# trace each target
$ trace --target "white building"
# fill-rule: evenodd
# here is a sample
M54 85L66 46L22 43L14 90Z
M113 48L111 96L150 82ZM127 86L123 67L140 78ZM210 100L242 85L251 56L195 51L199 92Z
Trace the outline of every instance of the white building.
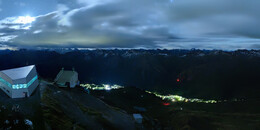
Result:
M141 114L133 114L133 118L135 119L136 123L137 123L141 124L143 120L143 118Z
M62 69L58 74L55 79L56 80L54 80L56 84L57 84L61 87L68 87L73 88L77 85L79 84L78 75L78 73L77 72L73 70L71 71Z
M9 97L14 98L20 98L27 97L31 96L31 95L37 87L39 83L36 69L35 65L31 65L29 66L28 66L17 68L0 71L0 87Z

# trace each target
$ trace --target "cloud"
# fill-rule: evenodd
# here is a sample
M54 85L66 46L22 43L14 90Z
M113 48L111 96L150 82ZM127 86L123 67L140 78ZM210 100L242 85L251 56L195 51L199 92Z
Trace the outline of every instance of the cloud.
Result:
M114 2L117 2L117 0L77 0L78 3L87 5L88 6L92 6L90 7L102 4L106 4Z
M0 0L0 6L2 4L2 0ZM2 7L1 9L0 7L0 12L3 11Z
M94 6L85 6L67 11L67 6L59 6L59 8L63 8L66 10L61 10L36 18L36 21L31 25L33 26L29 30L12 40L11 39L12 43L19 44L25 46L45 46L43 45L52 46L66 46L89 47L141 47L139 46L153 47L157 45L152 44L154 39L175 38L169 31L164 23L151 23L155 16L160 14L153 13L153 16L145 13L139 13L133 9L130 14L128 13L129 9L124 8L126 7L118 6L123 3L113 3L108 4L98 4ZM142 17L143 19L138 18ZM41 30L40 32L37 30Z
M123 47L131 48L140 47L155 48L159 47L166 48L186 48L228 49L249 48L256 47L260 42L260 29L256 27L260 26L260 17L258 5L260 4L259 0L228 0L230 1L222 0L177 0L173 1L169 0L87 0L58 0L57 10L44 15L36 17L35 21L31 23L29 28L20 27L15 29L10 27L18 26L22 25L14 25L0 24L0 27L3 26L0 33L18 36L8 40L10 45L29 47L37 46L60 47L89 47L93 48L104 47Z
M0 50L8 50L6 49L11 50L17 50L19 49L15 47L11 47L6 45L0 44ZM0 37L0 39L1 39L1 38Z
M170 15L170 20L175 22L179 25L181 30L186 31L185 33L189 33L192 35L211 34L222 34L237 35L242 36L259 38L260 34L260 29L256 29L255 26L260 26L260 14L258 13L260 10L258 5L260 5L260 1L256 0L246 0L248 1L240 0L213 0L215 1L200 0L192 1L194 0L176 1L174 7L167 11L169 12L176 12Z
M9 41L14 39L23 33L27 31L26 30L30 29L31 25L31 21L32 23L35 19L33 17L25 16L27 17L23 17L19 16L21 17L8 17L2 20L0 20L0 42L9 42Z
M26 3L22 2L15 2L14 4L22 7L26 6Z

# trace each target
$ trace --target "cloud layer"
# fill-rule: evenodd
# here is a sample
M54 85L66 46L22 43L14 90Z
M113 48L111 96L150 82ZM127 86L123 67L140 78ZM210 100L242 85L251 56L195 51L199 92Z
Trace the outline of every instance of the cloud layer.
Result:
M230 1L222 0L177 0L173 1L169 0L73 0L69 1L65 0L57 0L56 10L47 14L40 15L35 17L35 21L31 23L21 23L13 22L20 17L12 17L6 18L0 21L0 40L6 44L13 46L26 47L34 47L38 46L45 47L76 47L99 48L134 48L138 47L151 48L181 48L185 49L192 48L217 49L237 49L241 48L254 49L259 49L260 39L260 17L258 5L260 5L260 1L256 0L228 0Z

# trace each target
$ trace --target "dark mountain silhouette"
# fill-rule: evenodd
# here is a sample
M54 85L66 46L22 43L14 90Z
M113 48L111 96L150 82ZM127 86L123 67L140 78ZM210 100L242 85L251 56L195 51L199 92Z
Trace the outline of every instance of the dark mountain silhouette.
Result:
M211 99L254 98L259 98L260 86L260 50L248 50L226 51L212 50L214 51L204 50L198 50L194 49L190 50L144 50L140 49L126 50L121 50L117 49L111 50L83 50L85 51L73 50L68 51L60 50L55 51L45 50L23 50L16 51L0 51L0 70L16 67L33 64L37 65L37 70L40 76L45 79L53 80L61 68L70 69L75 68L78 72L81 83L94 83L98 84L103 83L114 84L118 84L126 86L134 86L140 88L159 92L165 94L179 94L183 96Z

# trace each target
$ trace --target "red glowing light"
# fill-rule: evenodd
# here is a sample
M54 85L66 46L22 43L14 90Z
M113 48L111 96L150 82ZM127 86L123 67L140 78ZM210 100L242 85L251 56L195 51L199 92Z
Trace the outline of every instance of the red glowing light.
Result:
M180 82L180 79L178 77L176 81L179 82Z
M163 103L164 106L169 106L171 104L169 103Z

